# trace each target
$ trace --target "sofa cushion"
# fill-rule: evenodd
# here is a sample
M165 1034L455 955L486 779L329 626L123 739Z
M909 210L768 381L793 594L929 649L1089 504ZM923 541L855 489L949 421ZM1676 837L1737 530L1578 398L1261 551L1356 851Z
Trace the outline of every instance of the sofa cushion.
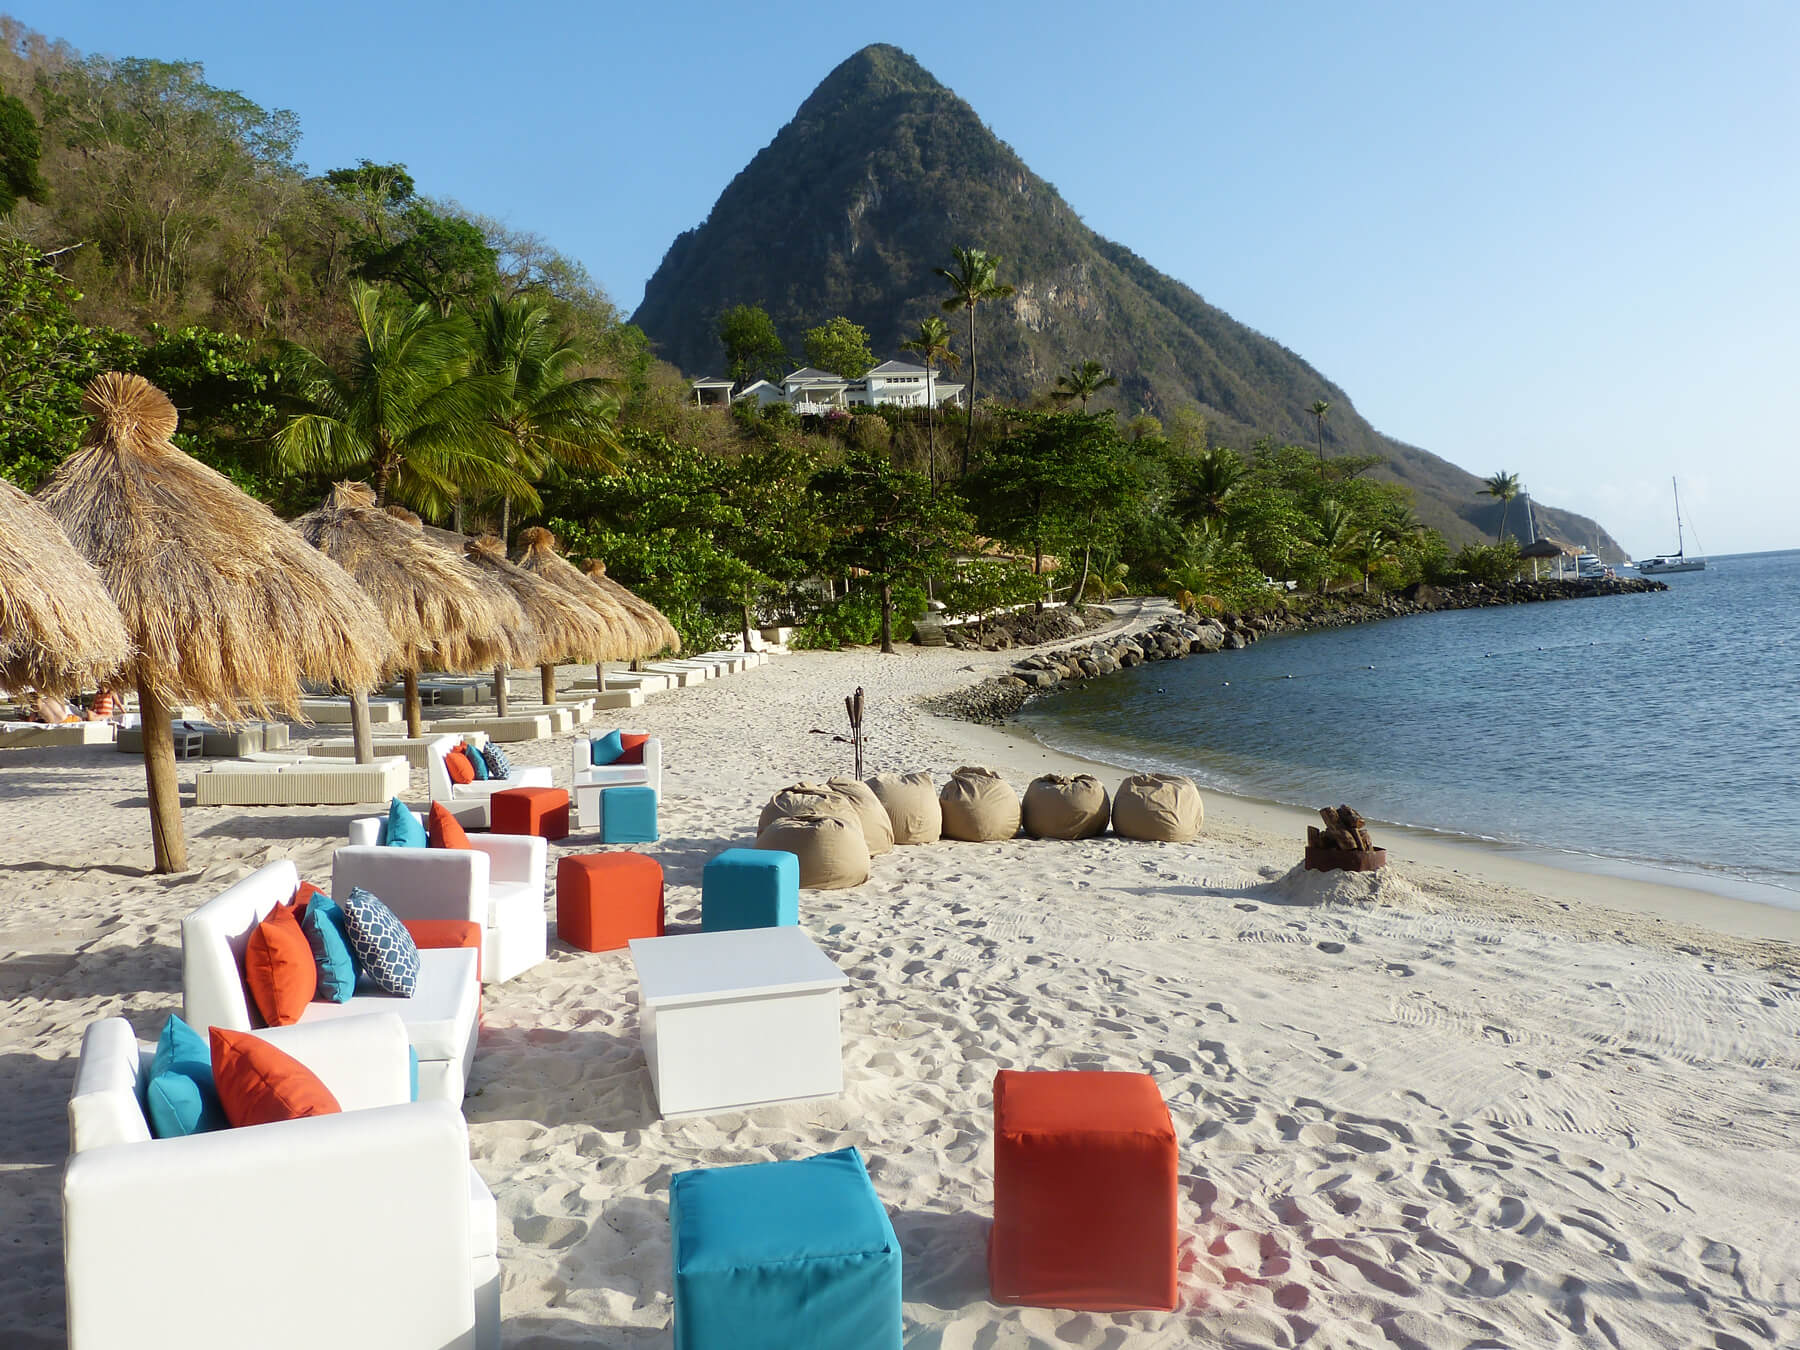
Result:
M615 730L590 742L590 754L593 765L602 766L617 763L624 751L622 732Z
M244 979L251 998L267 1026L284 1026L296 1023L317 992L318 970L308 938L301 929L291 904L277 904L251 933L244 954Z
M379 843L394 847L426 847L428 842L426 830L422 822L398 797L392 799L387 817L380 834Z
M397 999L366 992L345 1005L314 1003L309 1010L306 1021L358 1016L373 1012L392 1012L400 1016L410 1042L424 1062L461 1059L475 1030L481 994L478 973L479 951L457 947L419 950L420 978L413 998Z
M379 899L361 887L352 887L341 906L347 919L351 947L362 971L382 992L410 998L415 993L419 972L418 948L402 923Z
M300 924L311 949L317 974L316 998L335 1003L347 1002L354 994L359 973L350 940L347 918L342 909L326 894L318 892L309 903Z
M460 746L447 752L444 758L445 769L452 783L458 785L467 784L474 781L475 775L469 756Z
M474 949L477 953L477 978L481 973L480 956L483 944L483 929L481 924L470 920L448 919L417 919L402 921L422 954L425 950L458 947Z
M210 1032L211 1060L214 1080L225 1115L234 1128L339 1112L341 1108L334 1096L311 1070L289 1055L252 1033L228 1031L215 1025Z
M208 1042L177 1015L171 1015L166 1021L151 1062L145 1088L146 1112L155 1138L171 1138L225 1128L229 1124L215 1088Z
M497 1238L498 1212L495 1198L472 1164L468 1169L470 1212L470 1254L473 1259L497 1256Z
M650 738L648 733L628 733L620 732L621 753L615 762L622 764L642 765L644 761L644 748Z
M470 742L465 741L460 749L467 758L476 781L483 781L490 777L491 773L478 746Z
M511 776L512 768L509 758L499 746L490 740L482 746L481 751L490 771L490 778L505 779Z
M92 1022L84 1032L73 1091L67 1108L72 1152L113 1145L148 1142L152 1136L137 1090L142 1053L131 1027L124 1018L114 1017Z
M443 802L435 802L431 805L427 825L429 845L434 848L470 850L472 846L466 833L459 821Z

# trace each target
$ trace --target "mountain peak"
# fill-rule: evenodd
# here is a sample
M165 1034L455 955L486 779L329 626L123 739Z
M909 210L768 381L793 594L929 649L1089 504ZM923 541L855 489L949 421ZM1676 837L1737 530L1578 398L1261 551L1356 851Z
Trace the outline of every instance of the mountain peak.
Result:
M800 110L803 115L808 105L818 102L829 104L860 98L880 98L899 93L933 93L948 92L912 55L892 44L876 43L864 47L847 58L827 74Z

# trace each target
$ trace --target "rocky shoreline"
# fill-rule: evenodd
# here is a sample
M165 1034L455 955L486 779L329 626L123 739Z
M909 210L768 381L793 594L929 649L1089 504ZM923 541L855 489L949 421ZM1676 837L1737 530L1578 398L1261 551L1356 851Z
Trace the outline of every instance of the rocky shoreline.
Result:
M1321 597L1292 612L1209 616L1169 614L1130 630L1025 656L1007 673L927 701L928 710L962 720L993 724L1012 716L1028 700L1067 683L1097 678L1144 663L1240 649L1270 634L1328 629L1434 611L1666 591L1668 585L1647 578L1582 581L1519 581L1497 585L1473 583L1449 587L1415 586L1391 595ZM1092 626L1092 619L1065 608L1036 614L1024 612L991 623L978 634L946 629L947 645L969 649L996 650L1061 641Z

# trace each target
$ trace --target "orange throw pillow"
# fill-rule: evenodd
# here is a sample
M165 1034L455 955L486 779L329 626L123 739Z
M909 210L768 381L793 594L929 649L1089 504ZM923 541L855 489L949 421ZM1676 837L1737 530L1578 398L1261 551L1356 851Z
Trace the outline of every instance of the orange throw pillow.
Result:
M464 829L453 813L442 803L434 802L430 808L427 824L428 844L433 848L471 850L472 845Z
M244 980L256 1007L267 1026L285 1026L297 1022L317 993L317 966L308 941L291 904L277 905L250 935L244 954Z
M447 773L454 784L468 784L475 780L474 770L463 749L459 747L448 752L444 760Z
M307 907L314 896L324 894L323 890L312 883L302 881L292 901L292 909L295 921L303 923Z
M643 747L649 738L648 734L622 733L620 735L622 751L616 763L627 764L641 764L645 761Z
M403 925L419 949L473 948L477 954L477 978L481 978L482 933L480 924L470 920L439 919L435 920L402 920Z
M210 1053L214 1082L227 1119L234 1128L341 1112L337 1099L315 1074L294 1058L251 1033L230 1031L215 1026L210 1029Z

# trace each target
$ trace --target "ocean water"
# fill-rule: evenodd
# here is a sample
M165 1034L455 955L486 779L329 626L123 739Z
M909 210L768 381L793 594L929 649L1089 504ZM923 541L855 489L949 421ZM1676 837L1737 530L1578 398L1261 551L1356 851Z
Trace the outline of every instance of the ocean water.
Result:
M1312 808L1347 801L1371 819L1555 852L1576 865L1626 864L1686 873L1668 880L1800 909L1800 551L1711 558L1706 572L1666 576L1667 592L1410 616L1339 630L1269 638L1242 651L1154 663L1071 687L1027 706L1019 720L1049 745L1111 762L1174 769L1232 794Z

